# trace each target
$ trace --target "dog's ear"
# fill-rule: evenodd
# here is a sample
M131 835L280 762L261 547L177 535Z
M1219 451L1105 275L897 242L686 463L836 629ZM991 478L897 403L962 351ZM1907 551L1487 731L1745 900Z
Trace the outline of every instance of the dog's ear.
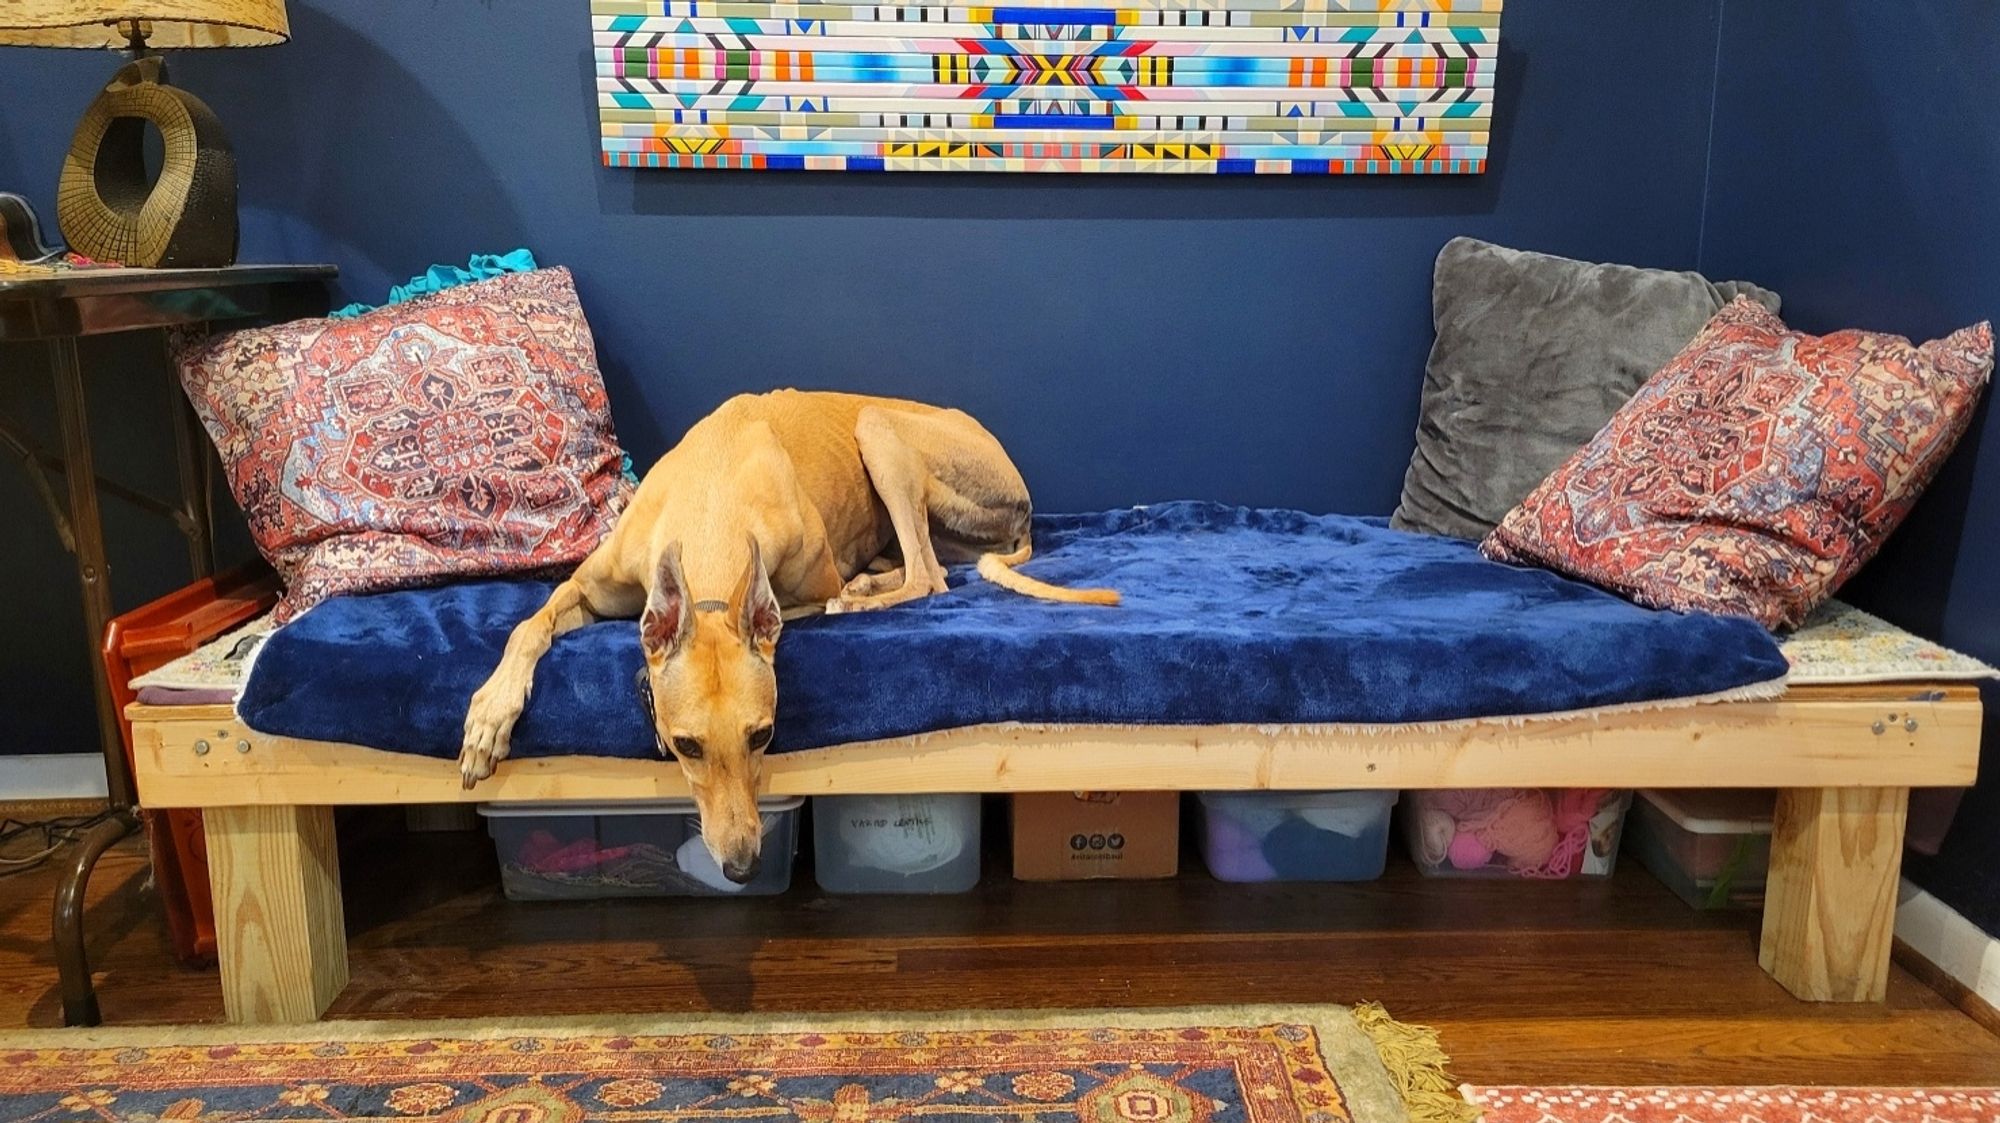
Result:
M777 640L782 627L781 611L770 585L768 575L761 556L761 548L754 535L749 538L749 560L730 600L729 609L732 618L738 621L740 633L768 660L773 657Z
M676 540L661 553L640 624L642 647L649 660L671 656L692 632L692 608L681 563L681 544Z

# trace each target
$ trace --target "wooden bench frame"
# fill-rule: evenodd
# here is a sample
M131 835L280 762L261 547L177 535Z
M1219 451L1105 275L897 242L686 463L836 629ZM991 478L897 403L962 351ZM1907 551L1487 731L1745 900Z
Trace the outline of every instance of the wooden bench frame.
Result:
M1905 815L1910 787L1970 785L1975 780L1981 725L1979 692L1964 683L1797 687L1778 699L1502 724L1464 724L1433 731L1379 733L1312 727L976 727L771 758L765 779L772 794L1501 787L1767 787L1780 789L1761 941L1761 966L1799 999L1879 1002L1887 985ZM686 795L679 771L660 762L583 757L511 760L474 792L461 791L455 762L257 734L236 720L227 706L152 706L130 705L140 803L146 807L204 810L227 1017L237 1023L302 1022L320 1017L346 983L348 970L332 808L345 805L653 799Z

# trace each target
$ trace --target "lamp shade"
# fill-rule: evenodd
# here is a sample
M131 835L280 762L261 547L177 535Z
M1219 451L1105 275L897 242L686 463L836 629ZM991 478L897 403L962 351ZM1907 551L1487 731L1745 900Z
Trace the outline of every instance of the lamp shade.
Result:
M268 46L289 40L289 27L283 0L0 0L0 45L87 48L124 48L130 40L122 26L134 20L146 24L146 45L155 49Z

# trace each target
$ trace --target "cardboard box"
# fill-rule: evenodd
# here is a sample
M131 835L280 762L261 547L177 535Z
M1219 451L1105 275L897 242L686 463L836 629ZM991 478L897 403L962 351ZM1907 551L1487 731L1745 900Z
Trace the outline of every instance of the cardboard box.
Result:
M1028 881L1167 878L1177 875L1179 854L1180 792L1078 792L1017 794L1012 797L1011 812L1014 877Z

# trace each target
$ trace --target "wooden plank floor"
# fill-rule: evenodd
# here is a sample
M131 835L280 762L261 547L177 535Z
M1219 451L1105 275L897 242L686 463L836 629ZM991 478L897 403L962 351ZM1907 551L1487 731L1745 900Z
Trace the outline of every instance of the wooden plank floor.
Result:
M342 823L354 978L331 1011L332 1018L428 1018L621 1012L889 1009L1383 1001L1398 1017L1439 1026L1461 1078L1482 1083L1799 1083L2000 1085L2000 1041L1899 968L1885 1006L1813 1006L1795 1002L1756 968L1751 915L1693 913L1632 862L1606 884L1426 882L1399 860L1381 882L1351 886L1235 886L1212 881L1191 858L1181 879L1152 883L1033 885L1008 880L1004 855L991 855L987 881L972 895L937 898L836 898L817 893L804 871L787 897L759 900L514 905L500 897L491 848L481 833L405 834L376 814ZM173 965L137 848L112 853L94 883L91 935L105 1017L112 1023L218 1021L222 1002L214 973ZM47 945L52 870L0 880L0 1027L58 1024L56 980Z

